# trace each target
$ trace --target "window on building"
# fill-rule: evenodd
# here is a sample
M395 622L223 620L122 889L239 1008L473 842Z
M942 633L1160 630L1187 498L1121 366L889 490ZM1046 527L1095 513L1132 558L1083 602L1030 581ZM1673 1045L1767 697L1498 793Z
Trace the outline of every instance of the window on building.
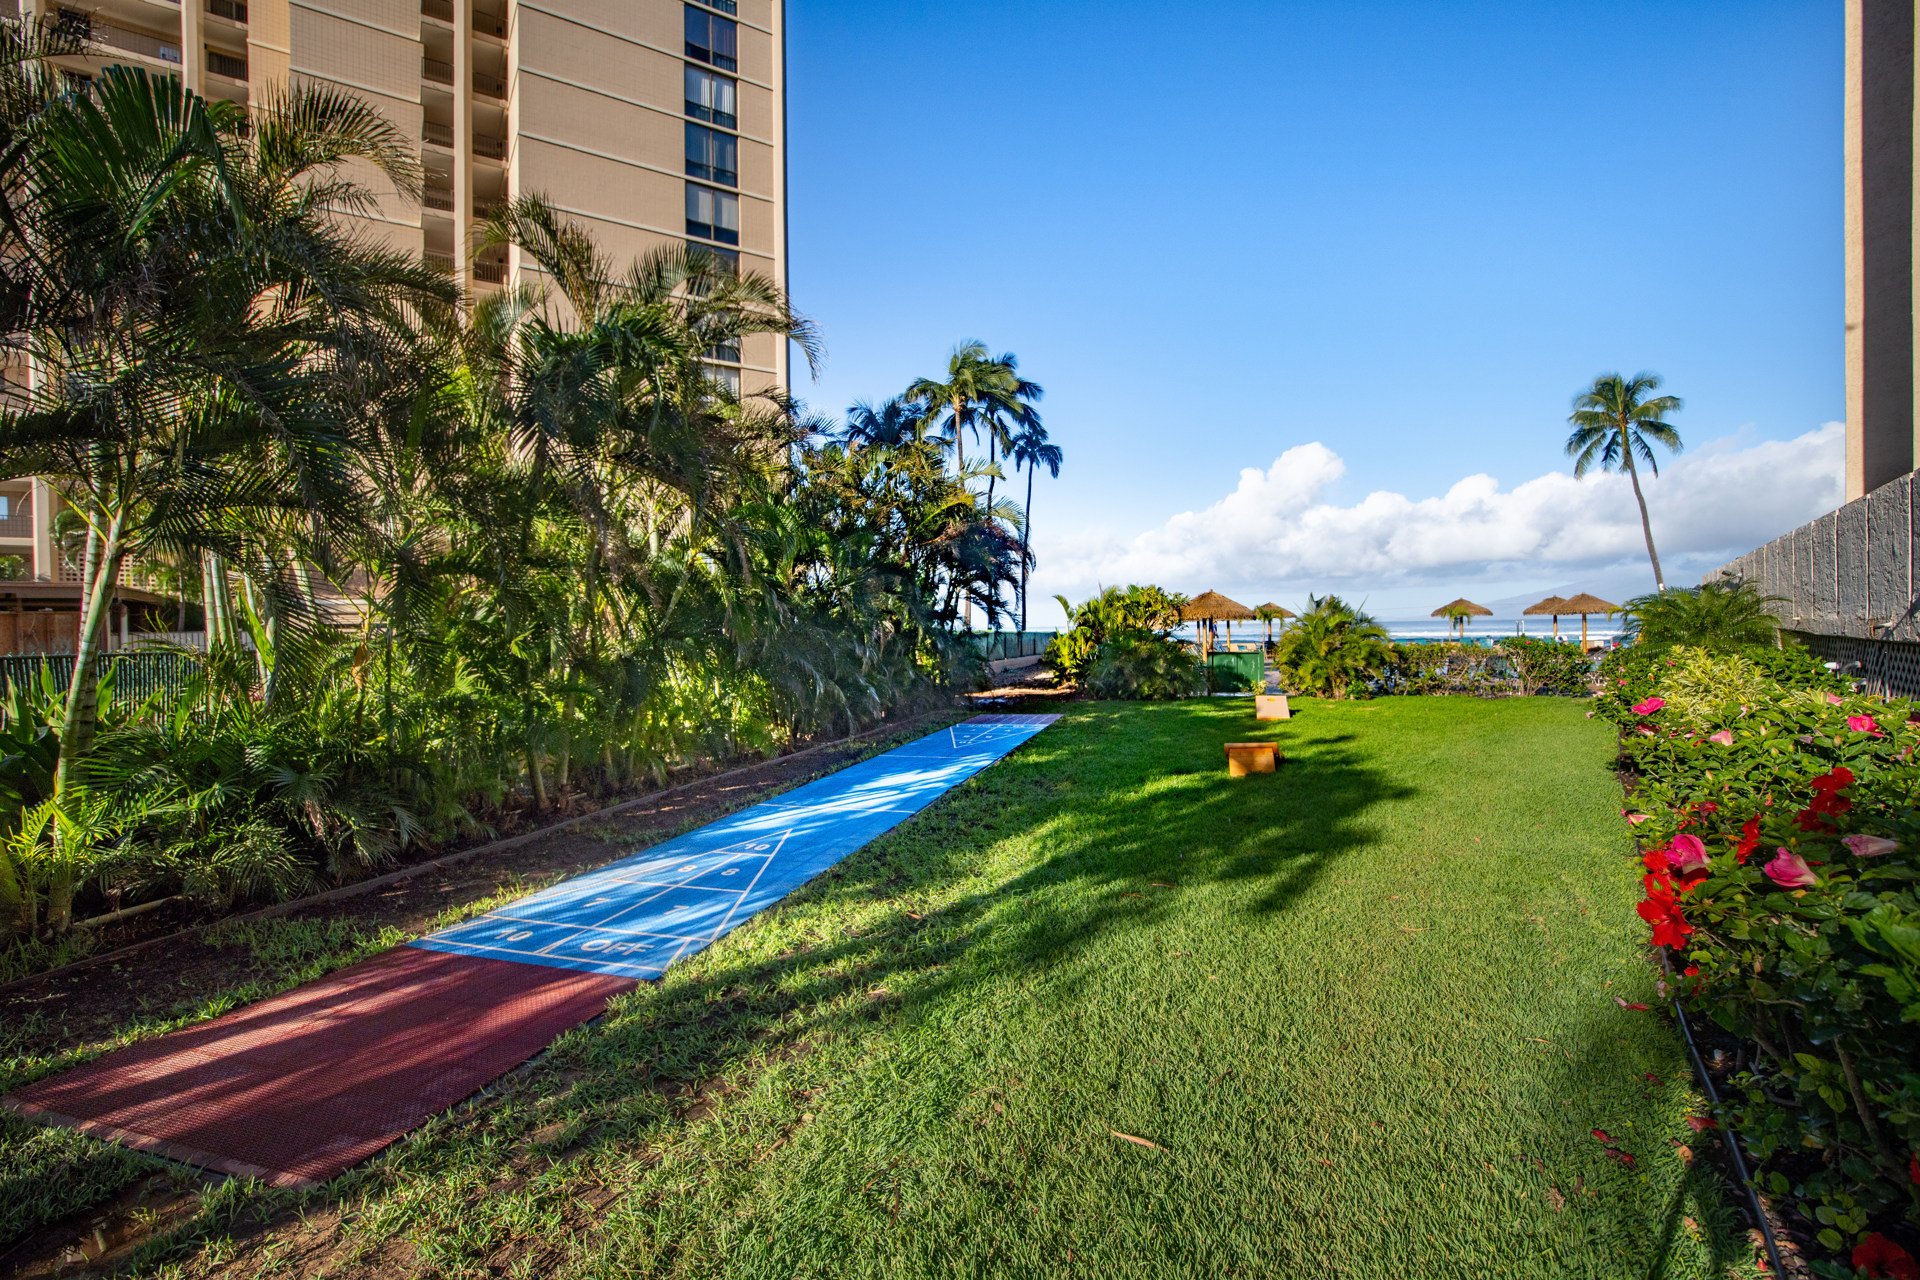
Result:
M741 363L741 347L737 338L716 343L707 349L706 356L707 360L736 364Z
M730 245L739 244L739 199L732 193L690 183L686 187L686 234L716 241Z
M703 252L724 263L737 273L740 267L740 256L737 251L708 244L689 242L689 248Z
M0 520L5 520L11 517L11 498L7 495L0 494ZM737 353L734 358L738 360Z
M685 69L685 111L689 116L728 128L737 128L736 81L688 65Z
M737 158L738 146L736 137L689 121L685 126L686 140L686 172L688 176L732 186L738 186Z
M741 386L741 373L739 369L717 364L707 364L703 366L705 375L711 380L726 388L729 394L738 397Z
M727 71L737 70L737 25L735 21L688 5L685 9L685 56Z

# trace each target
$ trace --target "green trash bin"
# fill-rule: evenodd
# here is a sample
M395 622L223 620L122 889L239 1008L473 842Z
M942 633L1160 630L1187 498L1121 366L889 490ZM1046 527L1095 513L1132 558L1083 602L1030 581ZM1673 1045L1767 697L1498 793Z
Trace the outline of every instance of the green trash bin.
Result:
M1265 654L1259 650L1226 652L1216 651L1210 655L1208 666L1209 692L1258 692L1265 687Z

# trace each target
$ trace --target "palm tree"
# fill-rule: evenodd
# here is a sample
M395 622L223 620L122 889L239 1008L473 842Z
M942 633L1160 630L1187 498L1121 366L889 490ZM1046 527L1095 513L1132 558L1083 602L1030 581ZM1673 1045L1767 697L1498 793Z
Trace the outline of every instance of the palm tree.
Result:
M1309 609L1282 635L1277 646L1277 660L1302 692L1328 694L1343 699L1351 688L1381 674L1392 655L1389 634L1369 615L1332 595L1325 597L1309 597Z
M944 380L923 377L915 380L906 391L906 397L925 402L940 419L940 427L952 434L956 471L965 469L964 436L969 431L977 434L987 420L998 430L1006 420L1023 421L1034 416L1030 401L1039 397L1040 387L1019 378L1011 353L994 357L983 342L970 340L953 348Z
M942 429L952 434L956 474L967 475L964 453L964 437L970 431L978 433L985 424L990 432L999 433L1007 422L1038 421L1030 402L1040 394L1040 387L1019 378L1012 354L994 357L983 342L970 340L955 347L950 357L944 380L923 377L915 380L905 392L909 398L925 402L938 417ZM966 596L965 621L970 631L972 622L972 594Z
M1052 444L1044 427L1037 419L1023 424L1010 442L1009 453L1018 470L1023 469L1027 472L1027 490L1022 531L1019 595L1020 599L1020 631L1026 631L1028 623L1027 598L1027 579L1031 560L1030 545L1030 520L1034 472L1045 466L1053 479L1058 477L1064 454L1059 446Z
M449 308L453 286L419 261L369 246L342 227L337 211L367 208L369 193L345 172L365 164L405 192L417 186L417 153L373 108L351 94L312 86L287 91L248 109L200 98L171 79L113 66L85 90L52 101L0 163L0 255L7 263L9 292L23 303L22 341L39 374L23 403L0 415L0 473L49 475L85 525L76 665L61 717L60 791L93 745L107 609L128 558L145 552L181 562L212 551L247 575L276 627L311 612L302 561L324 564L365 524L367 497L352 464L365 430L363 408L379 384L408 363L416 316Z
M924 441L928 417L924 403L904 397L892 397L876 407L863 400L849 407L844 424L836 434L842 443L896 447L909 443Z
M978 420L980 428L985 434L989 452L987 502L993 504L995 484L1000 475L998 463L1001 455L1011 449L1015 430L1040 427L1041 420L1035 405L1045 393L1040 385L1019 376L1017 358L1013 352L1004 352L993 359L1006 375L1008 393L1014 407L997 398L982 404Z
M1658 443L1676 454L1682 447L1680 435L1665 418L1684 407L1680 397L1649 395L1661 386L1659 375L1643 371L1629 380L1614 372L1596 377L1591 387L1577 396L1568 420L1574 428L1566 443L1566 454L1575 458L1575 477L1582 477L1596 464L1606 471L1622 469L1628 474L1638 506L1657 591L1666 590L1636 463L1636 455L1656 477L1659 469L1651 444Z
M1773 646L1779 643L1779 623L1766 607L1783 599L1765 595L1750 583L1736 580L1732 582L1709 582L1698 588L1682 588L1640 596L1627 602L1623 610L1627 619L1626 636L1648 645L1684 645L1724 651L1750 646Z

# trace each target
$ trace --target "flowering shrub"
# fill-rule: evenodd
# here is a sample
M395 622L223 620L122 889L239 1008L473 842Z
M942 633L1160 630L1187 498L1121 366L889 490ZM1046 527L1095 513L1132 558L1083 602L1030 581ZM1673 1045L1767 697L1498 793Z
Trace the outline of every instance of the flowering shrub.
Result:
M1752 1046L1748 1066L1731 1081L1726 1117L1761 1164L1760 1180L1836 1255L1852 1250L1878 1268L1920 1237L1920 869L1920 716L1913 705L1854 695L1802 652L1761 650L1730 657L1675 649L1626 651L1603 662L1598 711L1622 726L1622 757L1635 779L1626 814L1643 852L1641 914L1655 947L1665 949L1679 999Z

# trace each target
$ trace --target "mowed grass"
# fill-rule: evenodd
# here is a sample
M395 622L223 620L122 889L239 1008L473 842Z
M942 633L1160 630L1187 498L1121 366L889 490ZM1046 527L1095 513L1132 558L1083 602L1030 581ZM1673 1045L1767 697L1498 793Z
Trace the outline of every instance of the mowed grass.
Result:
M370 1166L306 1197L231 1185L139 1261L172 1275L961 1276L1718 1277L1753 1273L1727 1194L1684 1116L1696 1105L1676 1030L1656 1010L1605 729L1564 700L1402 699L1304 705L1294 722L1255 728L1246 700L1153 706L1083 705L1006 761L582 1031L478 1107L441 1118ZM1271 732L1289 757L1273 777L1228 780L1220 744ZM1594 1130L1603 1129L1634 1162L1609 1157Z

